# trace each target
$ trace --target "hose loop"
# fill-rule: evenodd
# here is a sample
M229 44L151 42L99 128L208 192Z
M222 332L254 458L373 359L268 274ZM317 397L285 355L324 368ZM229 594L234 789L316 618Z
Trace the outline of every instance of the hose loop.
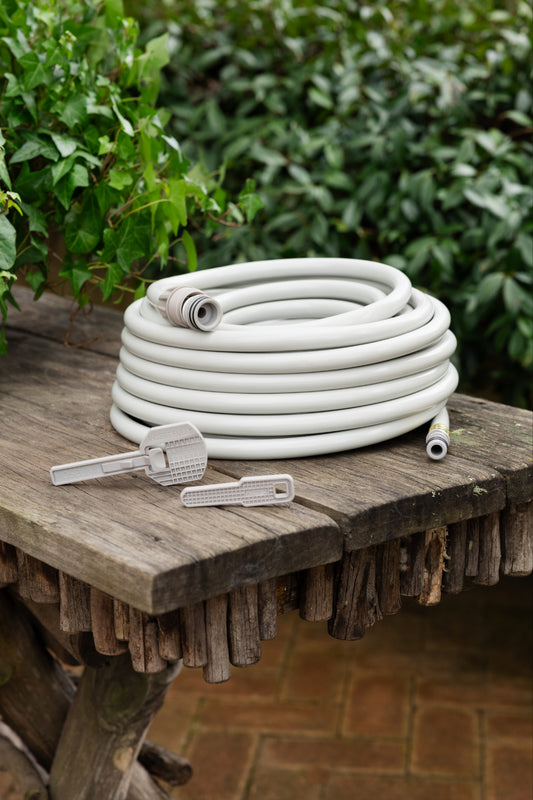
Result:
M458 383L457 373L450 361L457 341L449 329L450 313L440 301L412 287L408 278L396 268L375 262L352 259L306 258L241 263L195 273L191 291L191 274L164 279L151 285L145 298L132 304L125 312L120 361L112 396L111 422L118 431L138 443L150 426L180 421L192 421L205 436L209 457L259 459L288 458L342 451L387 440L415 428L439 415ZM216 319L216 328L176 327L168 318L169 298L199 298L205 294L223 316ZM427 446L430 459L443 448L440 429Z

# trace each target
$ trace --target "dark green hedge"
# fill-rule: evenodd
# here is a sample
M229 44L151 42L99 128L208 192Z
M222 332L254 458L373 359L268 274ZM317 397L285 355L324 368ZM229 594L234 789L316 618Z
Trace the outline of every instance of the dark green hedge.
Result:
M160 101L172 110L174 130L186 153L201 154L209 170L225 165L225 187L241 187L245 178L253 178L265 206L252 223L203 251L199 265L206 267L242 260L307 255L377 258L405 270L415 284L436 294L450 307L460 345L458 357L463 389L524 405L533 362L533 304L531 288L533 272L531 62L531 7L524 2L433 0L378 0L370 3L330 0L323 7L307 0L196 0L174 0L151 8L145 23L148 35L168 30L173 51Z

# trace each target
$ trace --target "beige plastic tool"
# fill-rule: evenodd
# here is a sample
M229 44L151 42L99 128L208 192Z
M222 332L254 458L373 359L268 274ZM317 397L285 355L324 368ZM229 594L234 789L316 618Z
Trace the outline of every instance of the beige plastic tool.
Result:
M186 422L152 427L141 442L138 450L131 452L55 466L50 469L51 478L54 485L66 484L144 469L148 477L163 485L174 485L198 480L203 477L207 462L207 449L202 435L193 424Z
M190 487L183 489L180 496L184 505L190 507L235 505L234 504L250 507L288 502L294 498L294 485L292 477L286 474L243 477L237 482Z

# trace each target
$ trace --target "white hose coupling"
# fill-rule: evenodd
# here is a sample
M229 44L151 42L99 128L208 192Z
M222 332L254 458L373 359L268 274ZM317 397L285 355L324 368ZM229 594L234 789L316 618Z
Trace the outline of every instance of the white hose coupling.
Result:
M435 423L430 428L426 438L426 454L433 460L442 460L447 454L450 441L449 429L446 425L439 423Z
M218 301L200 290L189 287L175 287L163 291L157 301L157 307L160 312L172 325L206 331L214 330L221 322L223 314L222 309Z

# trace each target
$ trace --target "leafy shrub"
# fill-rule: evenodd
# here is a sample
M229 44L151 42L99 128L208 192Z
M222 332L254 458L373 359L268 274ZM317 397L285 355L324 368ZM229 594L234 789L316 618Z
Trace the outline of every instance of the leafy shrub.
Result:
M458 354L463 390L494 393L510 402L525 403L533 360L533 304L531 292L533 260L531 105L531 7L524 2L432 0L378 0L362 3L351 0L331 0L325 6L306 0L196 0L166 0L164 7L151 5L144 24L147 33L167 31L172 51L161 99L172 111L172 125L187 154L200 155L209 170L224 161L227 187L236 189L245 177L253 177L265 207L253 224L212 245L202 261L207 266L248 259L302 255L349 256L380 259L405 270L414 283L442 298L451 310L460 345Z
M234 204L218 182L201 164L191 165L167 126L169 114L156 106L161 69L168 61L167 34L151 39L142 49L137 45L138 25L133 19L124 17L121 0L106 0L98 5L94 0L5 0L0 6L0 309L5 320L8 301L14 303L10 290L18 269L23 269L37 296L49 282L49 252L58 234L66 249L59 277L70 282L72 292L82 305L88 301L90 288L98 285L104 300L123 290L142 294L147 280L170 266L172 271L195 270L197 260L196 242L220 233L222 221L239 222L258 205L249 181ZM5 350L5 337L1 337L0 350Z

